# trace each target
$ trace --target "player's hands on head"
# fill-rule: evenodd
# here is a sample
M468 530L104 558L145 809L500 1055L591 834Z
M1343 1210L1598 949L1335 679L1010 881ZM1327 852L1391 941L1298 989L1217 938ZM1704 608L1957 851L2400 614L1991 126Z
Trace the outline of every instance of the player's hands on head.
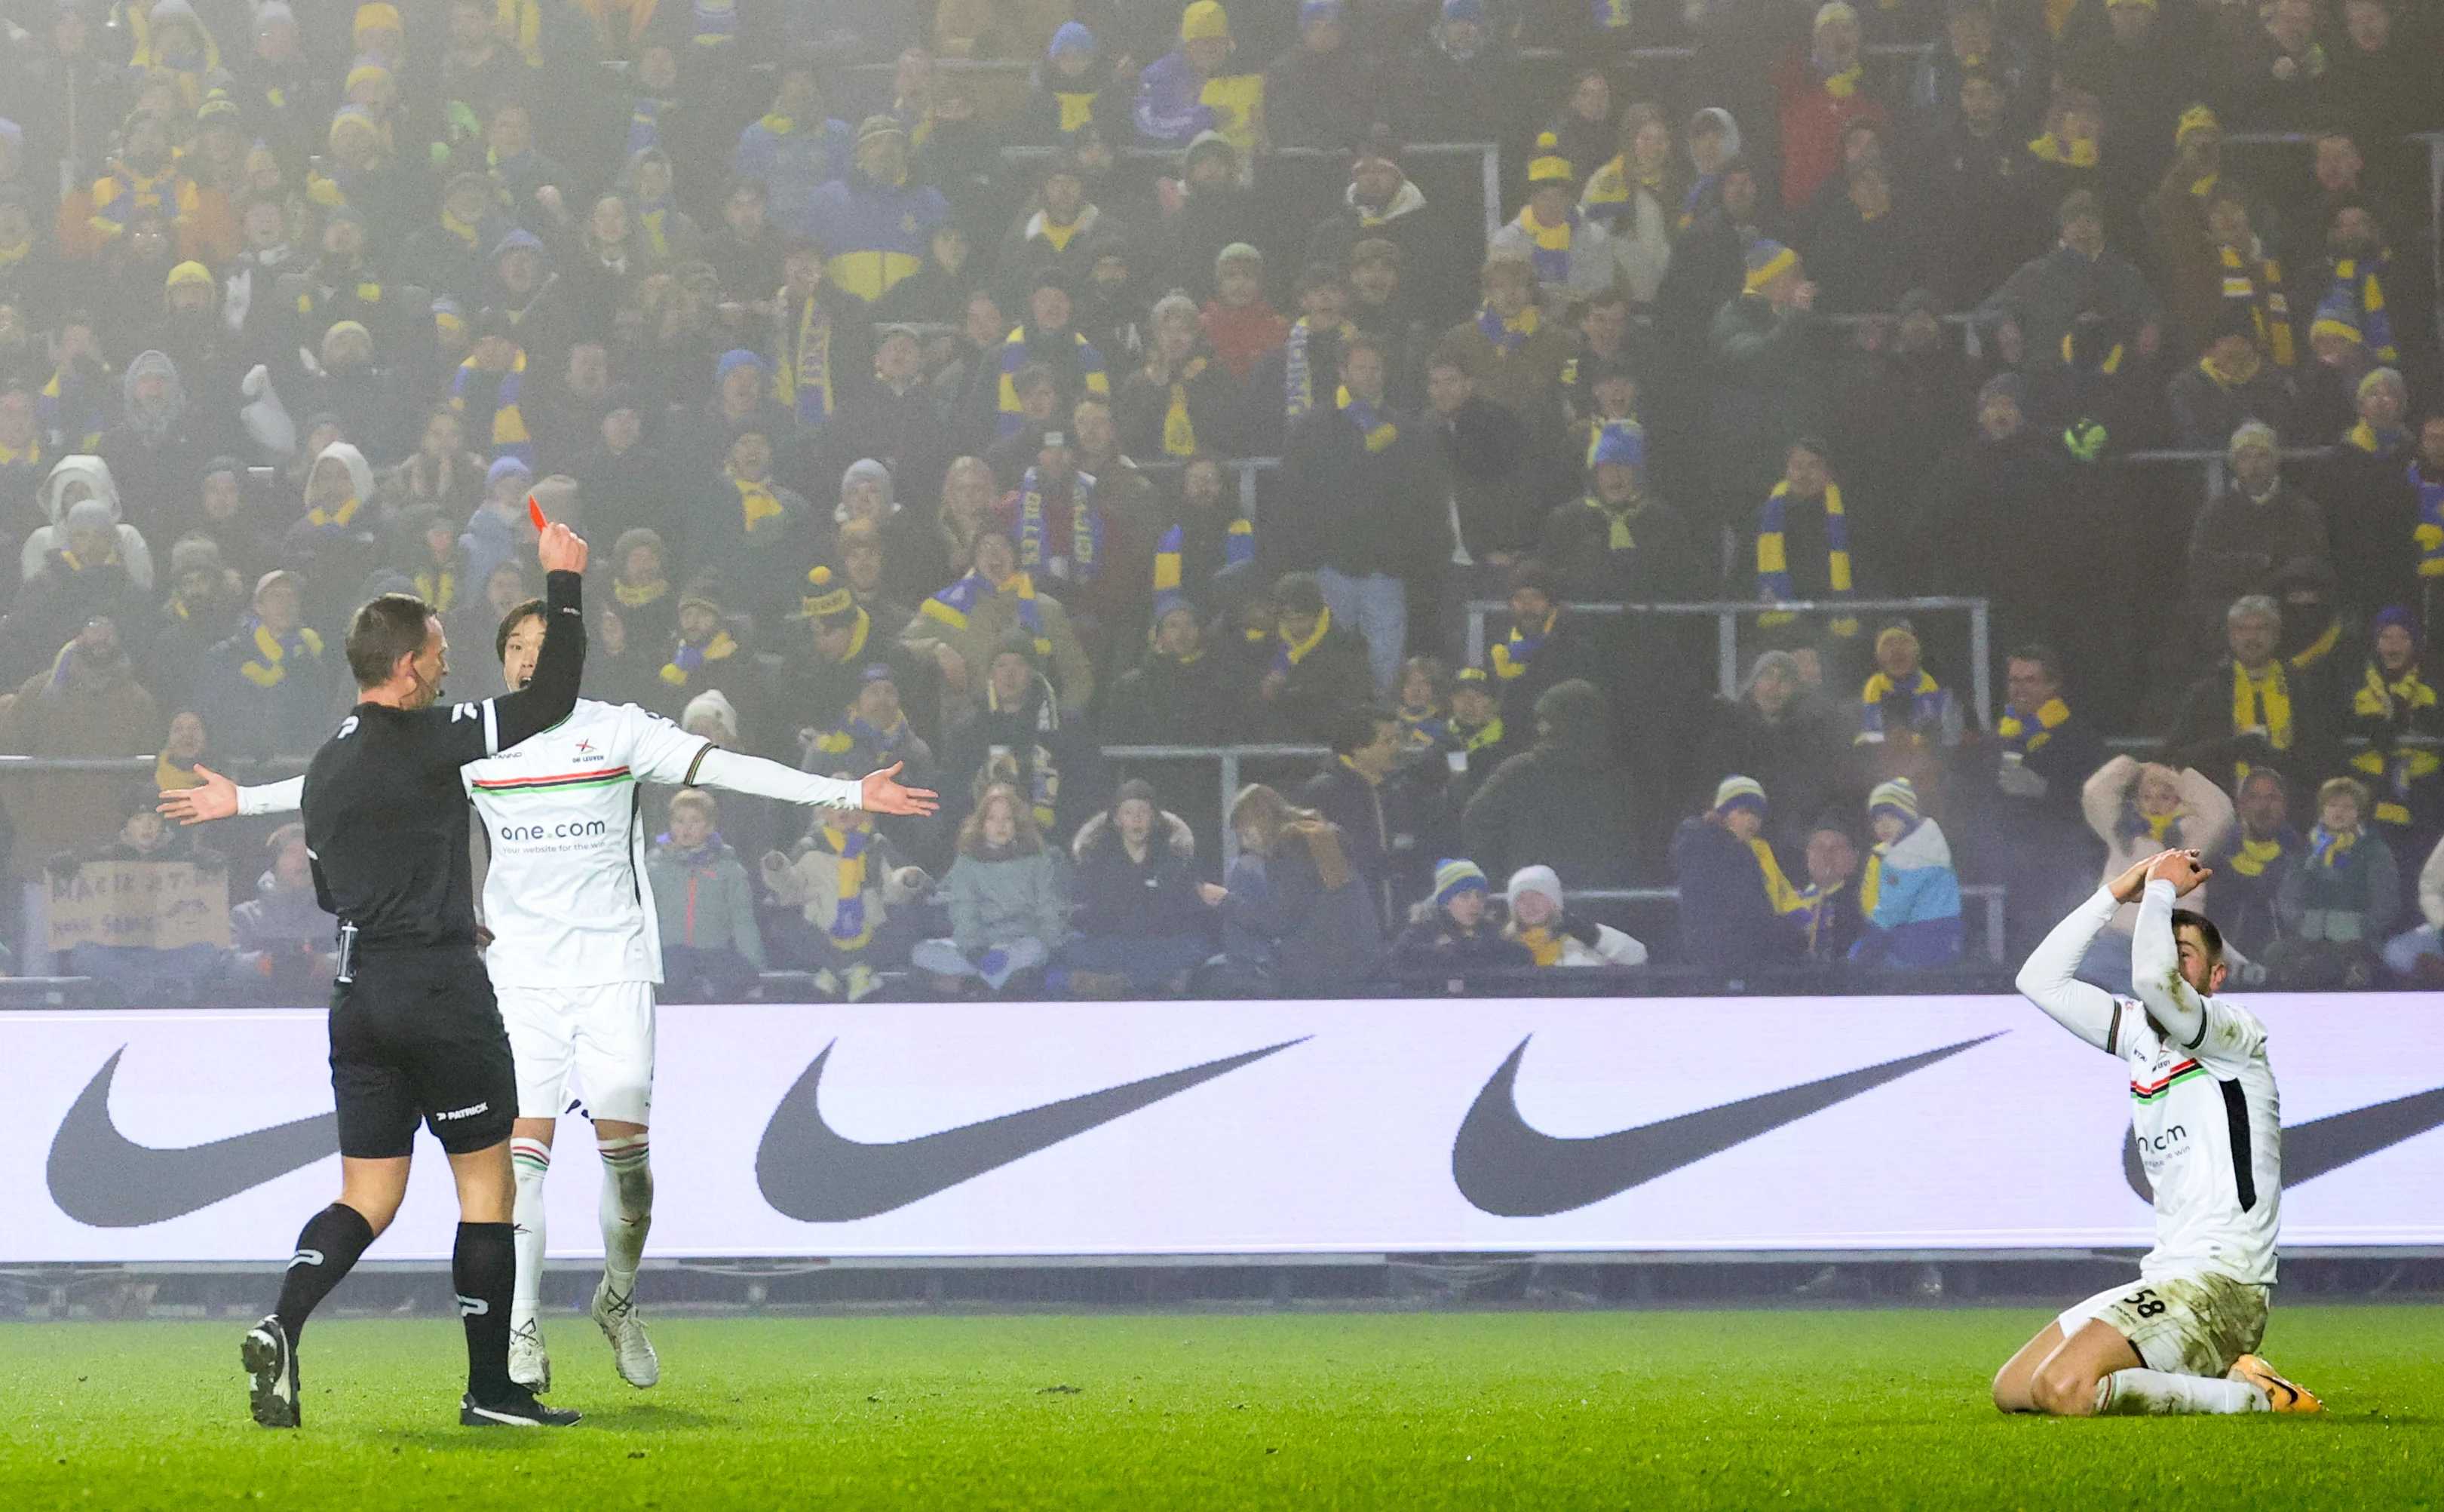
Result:
M538 559L546 572L565 571L583 572L587 564L588 544L565 524L553 523L544 530L538 543Z
M2112 882L2111 891L2117 900L2125 903L2136 902L2141 894L2151 870L2161 858L2176 853L2165 851L2142 858L2135 862Z
M906 787L895 780L904 764L896 762L888 767L868 774L861 783L861 807L870 812L891 815L923 816L935 813L938 809L937 796L934 791Z
M237 786L231 780L198 764L194 769L202 782L200 786L177 790L162 790L157 811L186 826L235 816L238 808Z
M2194 850L2175 850L2166 852L2150 861L2146 876L2148 880L2169 880L2175 885L2176 895L2186 895L2204 882L2212 874L2212 869L2200 865L2200 853Z

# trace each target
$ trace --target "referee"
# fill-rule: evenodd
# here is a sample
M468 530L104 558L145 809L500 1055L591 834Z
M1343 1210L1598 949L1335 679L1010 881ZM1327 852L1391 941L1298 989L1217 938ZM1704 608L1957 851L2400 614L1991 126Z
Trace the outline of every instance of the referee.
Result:
M470 1371L459 1421L466 1426L566 1426L581 1414L542 1405L507 1372L513 1275L513 1177L508 1144L517 1102L510 1049L478 947L471 877L468 802L458 770L565 721L576 704L584 651L580 585L588 547L565 526L546 528L537 548L547 576L546 634L532 678L525 690L480 703L437 707L449 649L434 609L412 595L385 594L357 610L345 644L361 700L313 759L304 782L303 811L320 903L340 920L339 972L329 1017L330 1060L343 1175L340 1199L312 1217L300 1234L276 1309L247 1333L241 1346L254 1421L269 1429L299 1426L297 1343L306 1318L393 1220L407 1189L413 1136L421 1121L448 1154L461 1207L452 1273L467 1337Z

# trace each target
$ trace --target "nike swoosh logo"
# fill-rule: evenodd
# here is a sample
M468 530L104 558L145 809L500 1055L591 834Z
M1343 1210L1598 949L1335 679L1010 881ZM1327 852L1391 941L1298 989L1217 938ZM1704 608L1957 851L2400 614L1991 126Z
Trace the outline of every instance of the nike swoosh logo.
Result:
M46 1178L52 1200L71 1220L99 1228L137 1227L165 1222L208 1207L337 1152L336 1114L325 1114L186 1148L157 1149L129 1142L115 1127L108 1108L112 1083L124 1045L97 1072L64 1118L48 1152Z
M2444 1087L2285 1127L2283 1134L2283 1185L2288 1189L2444 1124ZM2153 1204L2153 1192L2140 1160L2135 1128L2125 1129L2123 1166L2127 1185L2143 1200Z
M1515 1106L1515 1081L1528 1040L1523 1040L1482 1090L1457 1132L1453 1150L1453 1175L1462 1194L1480 1210L1505 1217L1546 1217L1593 1205L1998 1037L1987 1036L1612 1134L1585 1138L1557 1138L1528 1126Z
M834 1043L825 1046L781 1101L768 1125L757 1152L756 1173L761 1191L775 1209L803 1223L842 1223L873 1217L914 1203L1304 1042L1303 1038L908 1140L869 1144L844 1138L827 1126L819 1105L817 1091Z

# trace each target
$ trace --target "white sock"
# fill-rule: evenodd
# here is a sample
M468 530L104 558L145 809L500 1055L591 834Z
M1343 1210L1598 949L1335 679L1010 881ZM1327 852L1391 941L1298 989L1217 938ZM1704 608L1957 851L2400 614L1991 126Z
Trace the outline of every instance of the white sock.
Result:
M639 1134L616 1139L598 1139L598 1147L605 1169L599 1209L605 1250L605 1274L614 1294L632 1294L651 1222L654 1190L647 1134Z
M2115 1373L2106 1379L2100 1395L2099 1414L2115 1415L2232 1414L2269 1411L2268 1395L2261 1388L2245 1381L2132 1369Z
M541 1277L546 1250L544 1187L551 1160L551 1146L538 1139L512 1137L511 1153L515 1188L513 1211L515 1269L510 1318L513 1332L533 1322L538 1316Z

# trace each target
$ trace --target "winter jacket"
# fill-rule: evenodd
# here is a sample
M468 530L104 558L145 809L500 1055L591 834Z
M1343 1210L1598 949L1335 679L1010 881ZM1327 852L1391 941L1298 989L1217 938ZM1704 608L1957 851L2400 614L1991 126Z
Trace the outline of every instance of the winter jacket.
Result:
M2286 937L2343 943L2381 944L2400 915L2398 870L2393 853L2371 828L2362 824L2354 840L2329 866L2315 854L2324 833L2322 826L2308 837L2299 858L2278 888L2277 906Z
M1043 850L996 860L963 854L955 859L944 882L943 892L952 925L952 938L961 953L971 955L1029 936L1051 950L1067 934L1065 871L1056 852Z
M1470 800L1463 818L1464 849L1490 876L1507 876L1525 865L1549 864L1570 887L1615 885L1626 879L1637 845L1636 801L1631 776L1611 752L1608 706L1594 687L1576 680L1556 685L1535 703L1534 716L1549 728L1530 748L1502 763Z
M946 732L941 750L945 825L962 819L987 781L1009 781L1030 802L1048 844L1065 843L1096 810L1109 789L1102 776L1101 745L1085 718L1056 704L1045 680L1039 676L1031 692L1013 707L1003 708L989 691L977 710ZM1009 753L1009 767L987 777L996 747Z
M1226 922L1270 945L1272 955L1270 976L1274 986L1290 993L1328 993L1366 980L1374 971L1382 952L1382 930L1376 905L1342 852L1339 832L1326 822L1304 821L1287 827L1264 863L1264 886L1254 896L1233 890L1220 907Z
M1907 968L1945 965L1959 957L1964 935L1959 886L1948 844L1937 821L1922 818L1896 841L1877 846L1868 860L1860 901L1868 924L1851 952L1854 959Z
M1394 974L1403 976L1433 975L1474 969L1532 967L1535 959L1526 946L1505 936L1489 916L1472 931L1463 931L1441 910L1433 910L1409 924L1392 945L1386 966Z
M2197 513L2188 543L2189 596L2200 612L2219 617L2231 600L2246 594L2277 594L2287 568L2295 562L2330 562L2330 546L2323 512L2314 501L2280 481L2264 500L2253 500L2234 482Z
M2167 765L2196 767L2219 784L2238 784L2244 765L2269 765L2281 771L2299 791L2342 769L2340 747L2341 700L2322 665L2300 669L2279 663L2291 718L2288 744L2277 748L2268 733L2244 732L2235 726L2235 675L2232 662L2226 657L2189 688L2167 739L2163 759ZM2266 730L2262 718L2252 729Z
M1292 507L1267 518L1266 547L1287 568L1328 567L1351 577L1414 575L1435 558L1431 548L1437 533L1422 485L1425 457L1416 419L1385 411L1379 417L1398 433L1384 448L1376 451L1351 412L1335 409L1319 377L1318 409L1292 425L1284 457L1284 473L1293 495ZM1277 516L1282 528L1270 529Z
M72 455L62 457L50 471L41 489L41 507L51 523L28 533L20 552L21 580L30 581L43 571L51 553L67 547L63 523L68 506L62 501L69 482L82 482L110 508L117 537L119 558L138 589L148 594L155 589L155 567L145 537L123 518L120 495L107 465L97 455Z
M1198 894L1194 860L1194 839L1186 821L1168 811L1160 812L1143 861L1131 859L1106 811L1091 818L1081 827L1070 847L1075 863L1069 889L1077 908L1074 924L1080 932L1088 936L1136 938L1207 935L1214 921Z
M273 873L267 871L258 877L255 896L231 907L231 917L234 949L241 951L296 951L303 946L322 952L330 950L338 920L323 909L312 887L286 891L278 886Z
M1691 961L1714 972L1741 974L1764 968L1791 953L1789 933L1780 926L1755 850L1708 816L1684 819L1672 841L1671 857L1679 891L1679 911L1683 949Z
M163 722L152 694L135 680L132 664L122 653L96 663L78 653L65 653L58 669L30 676L0 709L0 753L79 758L151 756L159 751ZM22 881L41 881L49 856L116 832L123 818L118 803L128 781L122 773L69 773L14 776L0 784L0 796L16 835L9 868Z
M1223 680L1221 663L1213 654L1205 651L1187 663L1157 651L1150 651L1141 662L1120 677L1106 696L1100 720L1105 739L1115 745L1172 745L1209 746L1230 743L1233 714L1238 706Z
M2021 267L1972 314L1981 337L1989 339L2006 323L2016 323L2023 339L2022 370L2035 372L2064 366L2063 343L2080 314L2091 308L2104 312L2110 329L2132 336L2162 312L2160 301L2138 268L2108 249L2095 261L2068 246L2061 246Z
M767 118L749 124L738 139L731 165L733 175L761 180L768 189L768 218L787 234L808 234L816 230L815 195L820 188L842 177L850 165L854 131L845 120L833 120L775 131Z
M760 972L765 965L764 948L755 923L753 894L746 869L727 842L715 836L706 846L688 854L667 841L654 847L646 857L646 877L654 895L661 944L709 950L733 950Z
M869 302L879 299L899 282L913 275L928 258L933 230L950 218L950 207L939 190L920 184L884 185L859 170L816 189L807 204L808 228L829 253L825 271L830 282Z

